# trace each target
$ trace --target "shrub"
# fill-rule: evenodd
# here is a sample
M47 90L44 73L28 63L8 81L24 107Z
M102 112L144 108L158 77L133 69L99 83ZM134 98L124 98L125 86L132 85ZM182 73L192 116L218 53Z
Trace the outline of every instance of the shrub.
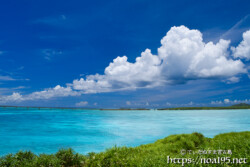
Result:
M216 136L213 138L206 138L200 133L172 135L159 140L154 143L143 145L136 147L114 147L103 152L97 153L90 153L86 156L76 153L71 149L61 149L55 154L48 155L46 154L35 155L29 151L19 152L14 155L10 154L0 158L0 167L138 167L150 167L173 166L179 166L182 164L167 164L167 156L183 158L196 158L200 155L192 154L181 155L179 150L185 149L194 151L199 149L210 150L216 150L221 149L226 150L231 149L233 153L232 155L226 155L232 158L248 158L248 164L242 164L242 166L249 166L250 151L250 132L241 132L237 133L233 133L221 134ZM208 158L215 158L220 155L206 154L199 157ZM226 166L226 164L206 164L206 166ZM201 166L205 164L189 164L189 166Z
M37 159L35 163L35 166L40 167L58 167L62 166L61 163L61 161L54 155L52 155L40 154Z
M65 166L69 167L74 166L83 166L86 160L86 157L77 153L75 155L75 152L70 148L68 149L62 149L58 151L55 155L61 162L62 165Z

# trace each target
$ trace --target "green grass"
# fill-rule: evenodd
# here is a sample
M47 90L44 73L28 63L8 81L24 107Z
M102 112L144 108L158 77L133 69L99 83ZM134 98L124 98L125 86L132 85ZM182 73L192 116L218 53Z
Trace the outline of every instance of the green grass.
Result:
M239 104L238 104L230 106L214 107L185 107L169 108L161 108L157 110L217 110L232 109L250 109L250 105L249 104L241 103Z
M80 110L151 110L148 108L117 108L113 109L103 108L79 108L73 107L75 108L59 107L40 107L22 106L6 106L0 105L0 108L4 108L15 109L40 109L44 110L57 109L63 110L61 109ZM217 110L234 109L250 109L250 104L243 103L239 103L231 106L213 107L205 107L207 106L201 107L186 107L168 108L155 108L153 109L162 110Z
M169 155L172 158L194 158L192 159L206 158L229 157L232 161L233 158L247 158L247 164L238 165L234 164L200 164L202 163L194 164L195 163L185 164L185 166L250 166L249 162L250 154L250 131L236 133L235 132L217 135L213 138L205 138L202 134L198 133L174 135L169 136L163 139L157 140L155 143L143 145L136 147L114 147L103 152L99 153L90 153L87 155L83 155L76 153L71 149L64 149L60 150L55 154L44 154L36 155L28 151L21 151L15 154L10 154L0 158L0 166L3 167L76 167L80 166L87 167L121 167L125 166L132 167L150 167L173 166L180 166L183 164L176 164L170 163ZM183 155L180 153L182 149L195 151L202 150L231 150L232 154L221 155L209 154L189 154Z

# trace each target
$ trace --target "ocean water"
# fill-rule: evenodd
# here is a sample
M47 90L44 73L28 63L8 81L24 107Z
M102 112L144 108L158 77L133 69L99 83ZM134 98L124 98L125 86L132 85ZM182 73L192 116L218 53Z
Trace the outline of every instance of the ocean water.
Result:
M45 109L5 108L0 108L0 155L4 155L8 153L14 153L20 150L30 150L36 153L55 153L58 149L71 147L77 152L85 154L89 152L97 152L102 151L113 146L137 146L143 144L150 143L172 134L199 132L203 134L207 137L212 137L220 133L246 131L250 131L250 110L191 110L159 111L155 110L143 111L109 111L91 110L49 109Z

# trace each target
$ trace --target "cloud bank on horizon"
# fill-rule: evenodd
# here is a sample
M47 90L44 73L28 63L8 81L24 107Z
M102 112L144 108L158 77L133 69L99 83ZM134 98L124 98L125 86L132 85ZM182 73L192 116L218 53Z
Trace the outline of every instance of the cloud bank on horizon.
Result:
M152 54L150 49L147 49L138 57L134 63L129 62L127 56L117 57L105 68L103 76L102 74L89 75L84 78L76 79L71 83L67 83L65 87L58 85L53 88L48 88L44 90L25 95L15 92L11 95L5 96L0 96L0 102L4 103L9 102L26 101L31 100L48 99L57 97L78 96L85 94L121 91L126 90L133 90L141 88L152 88L166 85L183 84L191 80L210 79L220 80L224 82L231 83L239 82L242 74L248 75L248 71L249 67L242 62L250 61L250 30L243 33L243 39L237 47L230 46L230 40L221 39L216 43L211 42L205 43L203 40L202 33L198 30L188 28L184 26L173 26L161 40L161 45L158 49L158 54L156 55Z

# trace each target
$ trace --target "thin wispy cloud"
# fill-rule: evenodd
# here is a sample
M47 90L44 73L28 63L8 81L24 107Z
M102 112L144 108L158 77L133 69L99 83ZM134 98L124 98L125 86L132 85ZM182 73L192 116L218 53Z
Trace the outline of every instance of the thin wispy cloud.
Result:
M65 22L67 19L66 15L62 15L64 14L61 15L53 16L41 18L34 21L32 22L35 24L44 24L56 26L65 24Z
M0 75L0 81L27 81L31 80L27 78L23 78L17 77L15 79L15 77L3 75Z
M70 15L60 14L62 15L57 15L40 18L37 19L31 22L31 24L44 25L58 28L67 29L76 29L80 27L85 24L86 20L89 20L89 18L85 16L77 15ZM50 38L52 37L54 36L50 36Z
M13 71L11 72L3 70L0 69L0 82L4 82L8 83L6 82L21 81L28 81L31 79L21 77L19 73L17 72L23 69L25 67L23 67L15 69L14 73Z
M12 93L14 91L22 91L22 90L30 88L31 87L23 86L18 86L16 87L1 87L0 90L0 94L4 95L7 94Z
M0 76L0 81L15 81L17 79L15 79L10 76Z
M230 39L231 41L234 40L232 41L239 39L240 34L241 34L245 31L250 28L250 14L247 15L240 20L228 30L221 35L220 38L225 39Z
M62 51L53 49L44 49L40 51L42 52L41 53L44 58L45 59L49 61L55 57L62 55L64 53Z

